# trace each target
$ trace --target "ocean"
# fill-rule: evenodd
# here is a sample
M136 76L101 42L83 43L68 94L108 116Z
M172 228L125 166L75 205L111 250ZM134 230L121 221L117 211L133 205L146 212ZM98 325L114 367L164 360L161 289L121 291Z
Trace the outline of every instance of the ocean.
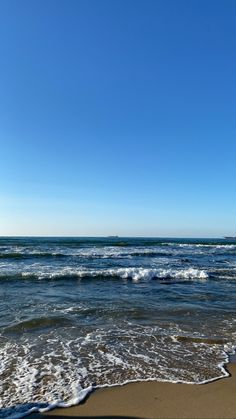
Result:
M134 381L155 380L194 384L202 384L227 376L227 362L236 345L236 242L220 239L191 239L129 238L110 237L104 238L0 238L0 418L21 418L31 411L44 411L56 406L69 406L79 402L93 389L100 386L112 386Z

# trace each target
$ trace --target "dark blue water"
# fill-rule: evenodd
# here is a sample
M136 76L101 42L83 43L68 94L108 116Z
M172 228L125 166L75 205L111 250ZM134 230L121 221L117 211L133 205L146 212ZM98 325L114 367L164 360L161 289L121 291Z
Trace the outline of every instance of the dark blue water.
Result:
M233 351L236 343L236 242L223 240L206 240L127 238L0 238L0 404L0 417L19 417L32 409L48 408L54 405L68 405L78 402L90 390L92 385L111 385L137 380L156 380L177 382L202 383L227 375L224 365L228 354Z

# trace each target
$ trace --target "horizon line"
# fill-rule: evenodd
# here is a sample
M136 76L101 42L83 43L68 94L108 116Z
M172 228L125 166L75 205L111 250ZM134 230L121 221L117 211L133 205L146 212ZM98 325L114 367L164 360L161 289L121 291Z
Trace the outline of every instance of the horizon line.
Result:
M108 235L57 235L0 235L0 238L111 238L115 239L122 238L140 238L173 239L224 239L227 237L235 237L233 236L216 236L212 237L208 236L201 237L203 236L156 236L136 235L130 236Z

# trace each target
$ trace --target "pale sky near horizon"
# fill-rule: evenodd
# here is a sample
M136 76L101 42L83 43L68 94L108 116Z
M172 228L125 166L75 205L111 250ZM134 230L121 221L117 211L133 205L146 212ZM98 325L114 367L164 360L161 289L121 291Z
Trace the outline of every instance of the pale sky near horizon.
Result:
M0 77L0 235L96 235L197 237L213 237L236 234L236 81L236 2L231 0L29 0L0 0L0 52L1 56Z

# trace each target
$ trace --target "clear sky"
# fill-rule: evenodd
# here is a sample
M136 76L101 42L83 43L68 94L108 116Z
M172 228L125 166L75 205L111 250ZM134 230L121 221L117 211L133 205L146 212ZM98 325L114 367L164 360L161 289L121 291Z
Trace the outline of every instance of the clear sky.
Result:
M122 235L210 237L236 234L236 0L12 0L0 0L0 235Z

